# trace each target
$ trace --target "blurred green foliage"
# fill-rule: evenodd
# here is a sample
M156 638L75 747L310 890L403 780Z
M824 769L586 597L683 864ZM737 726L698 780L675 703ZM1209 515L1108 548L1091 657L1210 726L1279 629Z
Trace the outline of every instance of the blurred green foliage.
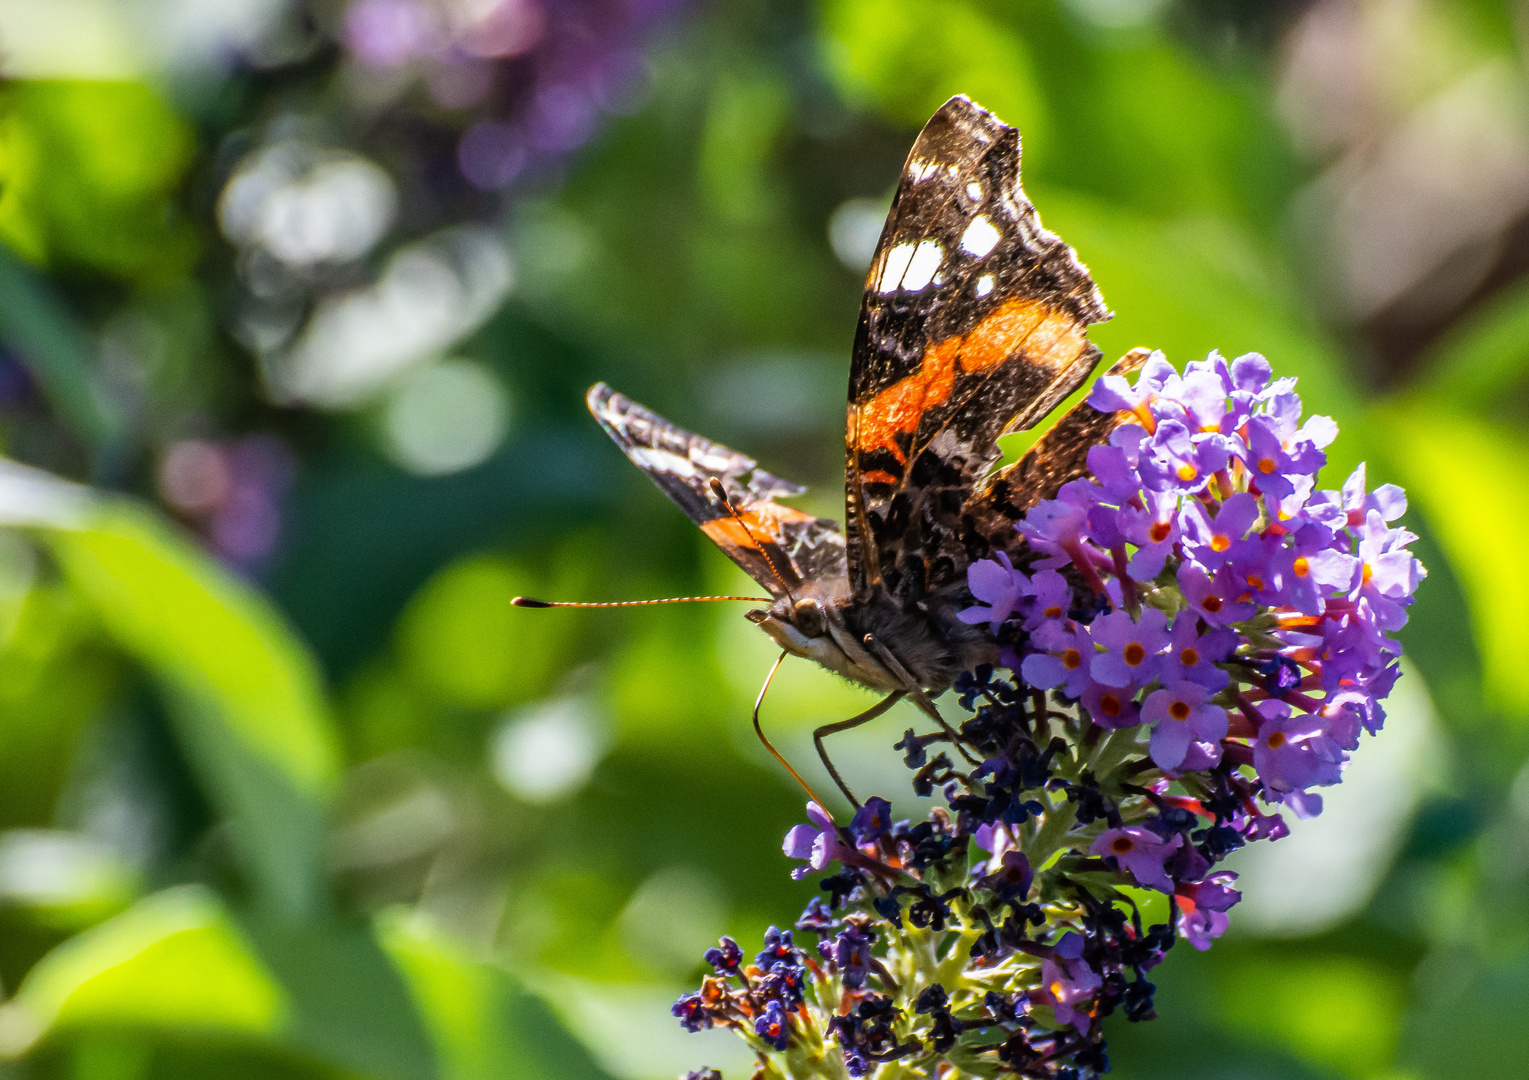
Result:
M490 320L448 349L489 371L510 402L508 434L483 463L448 476L409 473L387 451L390 390L326 412L270 392L266 347L240 313L266 258L220 233L219 201L241 161L289 136L375 156L396 175L403 206L376 249L322 278L336 297L375 281L392 254L430 229L407 131L437 121L444 106L397 96L390 128L336 38L344 4L271 5L331 36L307 52L122 78L15 77L0 90L0 443L15 465L0 467L0 1078L124 1080L152 1077L659 1077L706 1063L748 1069L726 1037L686 1037L666 1014L710 939L791 921L815 887L790 882L778 846L802 799L753 739L747 714L773 651L732 606L528 612L509 598L625 599L747 590L750 586L608 446L580 405L597 378L814 486L801 505L837 517L842 393L863 270L835 230L888 199L913 132L947 95L964 91L1023 129L1026 186L1048 225L1079 249L1116 315L1091 335L1108 357L1149 344L1178 362L1257 349L1344 429L1324 478L1334 485L1365 460L1371 481L1405 484L1430 575L1405 635L1410 665L1386 735L1424 747L1413 763L1355 785L1358 817L1384 803L1389 841L1348 825L1353 854L1285 882L1293 911L1242 917L1209 954L1177 949L1160 971L1159 1021L1110 1029L1119 1076L1457 1080L1529 1073L1529 772L1529 622L1529 516L1527 206L1504 219L1472 277L1450 260L1392 307L1357 313L1340 303L1342 217L1311 231L1312 202L1375 160L1485 71L1525 115L1523 12L1503 0L1240 5L1201 0L741 0L687 6L648 43L646 95L573 156L496 196L445 202L433 223L485 222L514 261L514 291ZM167 478L176 449L262 434L284 446L280 542L265 560L235 560ZM808 762L811 726L864 708L861 690L791 664L765 702L765 724L793 760ZM844 742L851 783L906 802L897 715ZM1313 40L1337 57L1348 142L1324 142L1299 103L1339 99L1298 62ZM1391 177L1450 198L1443 151ZM1327 911L1325 874L1366 876L1355 901Z

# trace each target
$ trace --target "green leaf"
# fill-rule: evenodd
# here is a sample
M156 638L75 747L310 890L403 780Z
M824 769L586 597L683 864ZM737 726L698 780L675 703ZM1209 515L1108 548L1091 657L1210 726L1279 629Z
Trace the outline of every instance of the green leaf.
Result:
M105 629L156 676L164 690L179 732L211 798L233 821L239 850L263 903L294 917L318 909L324 896L321 868L325 802L339 773L339 751L315 662L267 602L147 510L126 500L104 498L35 470L0 461L0 523L35 527L54 555L74 590L92 606Z
M289 995L292 1017L285 1036L292 1047L356 1073L385 1080L431 1080L438 1075L436 1051L397 965L385 954L371 928L364 923L332 920L302 924L258 914L241 921L255 951Z
M460 945L438 931L424 915L395 910L378 919L378 935L409 983L419 1008L436 1041L443 1080L600 1080L606 1075L583 1048L566 1034L543 1003L520 986L502 969L472 959Z
M277 1037L290 1021L284 992L254 955L215 895L198 886L182 886L150 896L120 915L63 943L38 962L23 980L14 998L0 1008L0 1052L17 1056L57 1030L131 1024L185 1033Z
M1521 613L1529 608L1529 571L1512 546L1515 539L1529 534L1529 441L1520 430L1452 411L1429 399L1411 398L1376 408L1376 423L1384 425L1386 454L1445 554L1468 599L1471 623L1481 659L1487 705L1514 717L1529 717L1529 682L1523 678L1524 657L1529 655L1529 627ZM1422 602L1428 602L1425 582Z
M83 440L97 445L120 433L122 423L113 403L96 383L92 371L95 353L94 342L46 281L32 271L8 249L0 245L0 339L20 357L61 419Z
M1483 960L1472 958L1467 951L1451 944L1448 955L1430 957L1414 1010L1403 1025L1401 1063L1409 1069L1406 1074L1428 1080L1524 1076L1529 1070L1529 1030L1522 1021L1529 1012L1529 957L1520 950L1497 948L1493 957Z
M1279 957L1256 954L1223 964L1217 982L1219 1010L1227 1027L1288 1048L1303 1060L1349 1076L1382 1076L1394 1055L1407 992L1406 983L1394 970L1360 959L1337 956Z
M11 82L0 99L0 238L29 261L50 265L74 263L144 284L163 284L183 276L196 256L197 241L190 222L176 213L173 200L194 151L194 138L185 124L150 86L134 82L39 80Z

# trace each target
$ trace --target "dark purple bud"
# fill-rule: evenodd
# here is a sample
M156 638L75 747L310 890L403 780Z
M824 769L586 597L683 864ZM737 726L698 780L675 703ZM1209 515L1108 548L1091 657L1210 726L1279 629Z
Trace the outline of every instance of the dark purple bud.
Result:
M795 924L795 930L814 933L821 936L836 928L841 921L832 914L831 907L819 897L813 897L801 916Z
M743 954L741 946L732 938L725 936L719 939L719 946L707 950L704 955L704 960L714 968L720 976L738 975Z
M767 931L764 939L765 948L757 954L755 963L759 967L767 971L780 962L795 963L797 952L793 945L791 931L783 931L772 925Z
M1299 666L1293 661L1281 655L1276 655L1258 669L1260 674L1264 676L1264 689L1274 698L1283 699L1286 692L1300 685L1302 676Z
M712 1028L713 1021L707 1009L701 994L697 992L682 996L671 1008L671 1013L680 1020L682 1026L690 1033Z
M927 754L923 743L912 728L906 730L903 739L893 745L893 749L905 751L904 761L908 768L919 769L927 762Z
M864 985L873 961L871 950L874 938L859 926L851 924L838 934L827 950L834 963L838 966L844 986L849 989L858 989Z
M873 796L857 810L850 824L849 829L856 842L861 845L873 843L889 833L892 825L890 803L885 799Z
M755 1021L755 1033L778 1051L786 1050L790 1040L789 1016L779 1000L772 1000L767 1005L764 1011Z

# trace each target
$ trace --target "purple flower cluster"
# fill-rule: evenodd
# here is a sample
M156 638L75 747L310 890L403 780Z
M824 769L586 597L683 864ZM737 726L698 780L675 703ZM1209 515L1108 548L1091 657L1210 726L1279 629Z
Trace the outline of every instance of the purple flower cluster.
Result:
M961 619L997 628L1012 618L1025 634L1003 657L1030 687L1052 689L1079 702L1095 724L1108 729L1150 726L1149 757L1169 778L1214 767L1226 754L1253 766L1266 801L1288 803L1301 814L1319 812L1321 799L1307 789L1336 783L1364 728L1374 734L1385 720L1381 704L1398 675L1399 646L1388 634L1401 627L1424 568L1406 548L1416 536L1390 524L1406 510L1405 495L1392 484L1367 493L1362 465L1337 492L1314 490L1337 425L1321 415L1303 422L1293 379L1271 380L1267 361L1253 353L1228 363L1216 354L1179 374L1160 354L1151 356L1133 387L1123 376L1105 376L1095 386L1088 402L1100 411L1128 411L1137 417L1088 454L1092 477L1075 481L1030 511L1018 528L1037 557L1022 571L1003 556L972 566L969 583L977 603Z

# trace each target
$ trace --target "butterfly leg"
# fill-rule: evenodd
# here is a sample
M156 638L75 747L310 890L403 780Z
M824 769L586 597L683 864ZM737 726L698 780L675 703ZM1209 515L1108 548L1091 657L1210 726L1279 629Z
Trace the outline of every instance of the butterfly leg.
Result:
M909 687L907 693L920 709L937 723L959 753L973 766L980 764L979 759L973 757L963 744L960 735L942 717L927 694L923 691L894 654L872 635L867 633L863 640L865 645L875 653L885 666Z
M777 761L799 784L812 802L822 807L823 803L810 786L772 744L763 732L760 720L760 710L766 694L776 673L789 653L782 651L769 672L760 690L753 708L753 726L757 736L766 749Z
M838 722L821 726L814 731L814 741L819 755L824 765L836 784L853 806L860 808L862 804L851 792L827 754L823 741L826 736L854 728L879 717L905 696L904 691L895 691L874 706L851 718Z
M963 744L960 734L943 718L928 695L921 691L908 695L918 708L937 723L959 753L973 766L980 764L980 760L974 757Z

